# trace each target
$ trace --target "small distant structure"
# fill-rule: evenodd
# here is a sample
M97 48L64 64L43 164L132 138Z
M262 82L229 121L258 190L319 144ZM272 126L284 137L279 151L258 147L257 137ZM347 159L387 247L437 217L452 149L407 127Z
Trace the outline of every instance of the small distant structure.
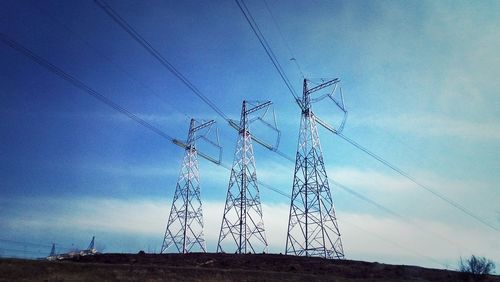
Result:
M55 243L52 243L52 245L50 253L46 258L47 260L52 261L57 259L57 256L55 247ZM42 259L44 258L40 258L38 259Z
M93 236L91 241L87 249L85 250L81 250L80 253L81 256L90 255L94 255L98 253L96 248L94 247L95 243L95 236Z
M50 261L69 259L82 256L95 255L99 253L95 247L95 236L93 236L91 241L87 249L83 250L78 250L78 249L65 253L57 254L55 248L55 243L52 244L52 248L50 253L48 257L45 258Z
M56 255L55 248L55 243L53 243L52 246L51 251L49 255L50 256L55 256Z

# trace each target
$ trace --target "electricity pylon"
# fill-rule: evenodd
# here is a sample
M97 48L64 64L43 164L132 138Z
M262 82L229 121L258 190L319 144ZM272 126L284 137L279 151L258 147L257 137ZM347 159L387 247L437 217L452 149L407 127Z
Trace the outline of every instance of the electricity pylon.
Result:
M239 131L233 164L231 171L225 206L217 248L217 252L233 251L238 254L249 253L267 252L268 244L266 239L261 205L257 180L255 161L252 143L252 136L249 130L249 121L248 116L253 113L263 109L267 109L272 103L270 101L263 103L259 103L251 108L247 108L249 101L243 101L239 127Z
M88 250L93 250L95 245L95 236L93 236L91 241L87 249Z
M332 96L339 79L334 79L309 89L308 80L304 79L302 99L296 99L302 111L293 183L286 246L286 254L312 256L327 258L344 259L344 253L330 189L321 149L316 122L330 130L333 128L315 116L311 108L311 99L310 95L314 92L330 86L335 87L332 93L328 95L346 115L342 99L341 103L334 100Z
M199 169L197 156L198 154L195 144L198 138L196 132L208 127L208 131L215 122L214 120L198 124L195 119L191 119L187 142L184 156L173 200L161 250L163 254L170 246L174 245L178 253L186 253L194 251L206 252L206 245L203 232L203 226L202 203L200 198L199 175Z
M52 243L52 247L50 252L49 257L54 257L56 255L55 244L56 243Z

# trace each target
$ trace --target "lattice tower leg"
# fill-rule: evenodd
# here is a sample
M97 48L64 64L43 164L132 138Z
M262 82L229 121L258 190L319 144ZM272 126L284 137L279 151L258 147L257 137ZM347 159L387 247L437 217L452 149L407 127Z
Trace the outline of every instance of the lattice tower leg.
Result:
M199 174L199 170L196 149L191 145L186 149L179 176L165 233L163 242L160 253L164 253L169 247L174 246L176 252L183 253L194 252L206 252L206 245L203 232L203 224L202 205L200 197ZM192 121L192 128L194 124Z
M292 196L291 200L286 247L286 254L295 255L316 256L326 258L344 259L344 254L339 229L337 223L334 207L324 163L316 125L313 113L306 110L302 115L299 136L294 175Z
M246 107L244 102L243 106L241 128L238 138L228 189L217 249L218 252L252 253L267 252L268 244L265 234L261 204L257 182L256 169L251 136L246 125Z

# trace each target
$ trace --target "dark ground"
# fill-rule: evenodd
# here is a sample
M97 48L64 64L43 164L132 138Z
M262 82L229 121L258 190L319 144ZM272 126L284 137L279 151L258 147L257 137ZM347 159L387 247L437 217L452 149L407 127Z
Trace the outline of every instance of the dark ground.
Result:
M310 281L474 281L459 272L424 268L415 266L393 265L346 260L342 261L268 254L245 255L201 253L184 254L104 254L75 258L71 260L53 262L43 261L8 259L0 259L0 281L156 281ZM500 276L485 276L482 281L500 281Z

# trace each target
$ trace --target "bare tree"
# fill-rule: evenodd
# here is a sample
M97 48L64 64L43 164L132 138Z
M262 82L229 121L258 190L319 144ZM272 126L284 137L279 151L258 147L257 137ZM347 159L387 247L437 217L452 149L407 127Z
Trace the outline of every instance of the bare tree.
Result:
M480 278L486 275L493 273L495 269L495 263L492 261L484 257L478 257L473 254L470 258L466 259L461 258L459 264L459 271L470 274L474 280L480 280Z

